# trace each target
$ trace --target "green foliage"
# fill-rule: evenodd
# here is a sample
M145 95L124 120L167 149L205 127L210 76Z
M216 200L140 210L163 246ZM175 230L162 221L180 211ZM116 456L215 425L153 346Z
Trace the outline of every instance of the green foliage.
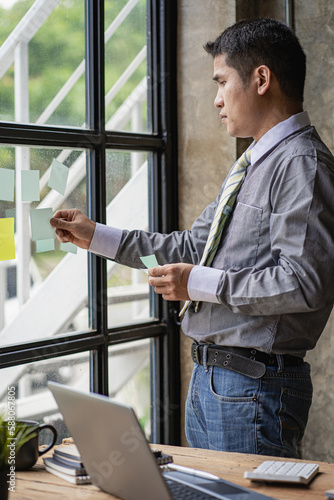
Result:
M85 58L85 9L84 0L60 0L59 3L29 43L29 97L30 121L34 123ZM146 43L146 0L141 0L107 43L105 48L106 60L105 80L106 94ZM85 80L83 75L47 122L53 125L74 126L82 126L85 120ZM0 45L4 42L33 4L33 0L19 0L8 10L0 8ZM14 67L13 64L0 81L0 121L15 121L14 112ZM141 66L108 107L107 118L111 116L146 74L146 65L144 62ZM105 28L106 30L125 5L125 0L105 0Z
M30 41L28 46L29 88L29 122L35 123L85 58L85 0L61 0ZM133 10L107 42L105 48L105 94L109 91L146 43L146 0L140 0ZM46 124L52 125L81 127L85 121L86 84L84 73L47 121ZM106 157L107 199L109 203L131 177L131 156L129 152L112 151ZM4 43L36 0L17 0L10 9L0 8L0 46ZM14 67L13 63L0 80L0 121L15 121L14 88ZM110 119L147 73L145 60L107 107L106 112L106 120ZM58 149L31 147L29 151L31 169L39 170L41 177L62 150ZM63 253L56 251L34 256L44 278L55 267ZM86 179L65 200L62 208L76 207L86 211ZM105 0L105 32L126 4L128 0ZM0 168L15 169L15 147L1 145L0 150ZM7 217L7 210L14 210L15 203L0 201L0 217ZM73 165L75 155L79 155L82 151L75 151L63 162L68 166ZM41 200L50 191L46 185L41 192ZM30 208L35 208L38 203L33 203ZM35 247L32 243L33 254Z
M16 454L23 445L33 437L35 437L37 433L37 427L35 428L31 426L25 425L18 425L15 431L15 440L13 434L10 430L10 425L7 424L4 414L0 414L0 470L7 468L10 455L10 449L8 445L13 442L15 442L15 452Z

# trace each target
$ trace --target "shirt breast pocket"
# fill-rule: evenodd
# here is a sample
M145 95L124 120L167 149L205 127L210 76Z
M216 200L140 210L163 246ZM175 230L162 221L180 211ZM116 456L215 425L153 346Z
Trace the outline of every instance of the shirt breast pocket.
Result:
M223 267L247 267L255 265L257 258L260 238L260 234L263 209L239 202L233 212L231 222L225 236L221 250L222 263Z

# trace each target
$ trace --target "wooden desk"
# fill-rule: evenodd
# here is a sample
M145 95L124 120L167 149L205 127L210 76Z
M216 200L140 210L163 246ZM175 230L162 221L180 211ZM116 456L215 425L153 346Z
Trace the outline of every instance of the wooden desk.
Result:
M291 486L284 485L280 486L262 483L253 483L243 477L244 471L257 467L266 457L260 456L232 453L219 452L181 447L161 446L156 445L153 447L172 455L175 463L211 472L236 484L244 486L280 500L325 500L324 491L334 488L334 464L320 462L320 472L308 486L295 485ZM111 500L115 497L102 492L92 485L75 486L45 471L41 459L30 472L16 472L16 493L9 493L9 500Z

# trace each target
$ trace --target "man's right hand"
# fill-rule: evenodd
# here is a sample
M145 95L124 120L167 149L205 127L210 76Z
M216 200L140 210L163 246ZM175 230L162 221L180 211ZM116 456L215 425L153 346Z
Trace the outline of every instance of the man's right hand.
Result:
M50 220L50 224L56 229L56 235L59 240L64 243L66 242L70 242L84 249L88 249L90 245L95 229L96 223L90 219L80 211L76 209L72 209L68 210L58 210Z

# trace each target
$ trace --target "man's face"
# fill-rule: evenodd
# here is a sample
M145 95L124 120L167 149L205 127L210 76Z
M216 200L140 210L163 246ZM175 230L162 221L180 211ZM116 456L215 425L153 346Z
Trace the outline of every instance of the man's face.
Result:
M225 63L226 55L220 55L214 58L214 73L213 80L217 83L218 89L214 103L216 107L220 109L220 115L222 123L226 125L228 134L233 137L252 137L256 139L257 125L259 122L259 103L257 98L257 94L255 80L251 75L249 83L246 88L236 69L233 68Z

